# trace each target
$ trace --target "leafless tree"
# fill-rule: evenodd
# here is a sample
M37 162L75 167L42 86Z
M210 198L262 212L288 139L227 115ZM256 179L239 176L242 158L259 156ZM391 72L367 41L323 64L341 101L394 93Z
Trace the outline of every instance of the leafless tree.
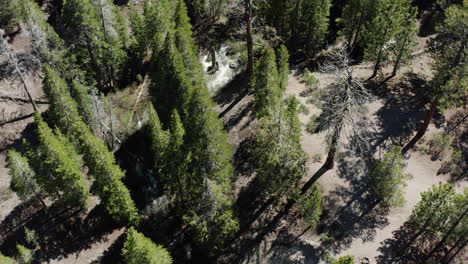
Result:
M335 156L338 144L343 134L347 137L353 150L363 153L368 148L368 144L366 127L366 110L364 104L373 100L375 98L353 74L353 70L351 66L349 57L345 49L341 49L332 56L336 59L321 66L321 71L334 74L336 78L335 82L325 88L323 99L322 112L319 118L319 123L321 130L327 130L327 140L329 148L328 156L324 166L329 169L333 168Z
M5 54L7 62L5 66L11 69L11 77L20 80L26 93L29 100L35 112L38 112L38 108L31 94L28 86L25 79L25 72L27 72L28 64L30 63L34 64L40 61L31 55L32 60L20 60L18 54L9 43L8 38L5 34L4 30L0 28L0 54Z

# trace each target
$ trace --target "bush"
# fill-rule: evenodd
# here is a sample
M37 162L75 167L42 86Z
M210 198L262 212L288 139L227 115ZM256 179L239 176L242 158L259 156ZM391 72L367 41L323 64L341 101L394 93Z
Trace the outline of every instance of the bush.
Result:
M312 104L318 107L321 107L321 101L324 91L320 89L318 89L311 92L310 93L310 98L308 98L307 102L308 104Z
M312 91L318 88L319 82L319 80L315 78L315 76L307 69L305 69L303 76L306 87L308 91Z
M323 201L322 196L319 189L317 185L314 185L311 194L308 196L304 197L300 200L301 212L305 222L313 228L315 228L318 223L323 210L322 205Z
M35 230L29 229L25 227L24 230L25 235L25 239L29 246L36 248L38 244L38 236Z
M311 134L317 133L319 131L317 131L319 123L318 122L318 116L316 115L312 115L309 120L307 124L306 125L306 131Z
M17 244L16 247L18 251L18 258L22 264L29 264L33 262L33 251L19 244Z
M306 105L300 104L298 108L298 112L303 114L308 115L310 113L309 109L305 106Z
M333 261L332 264L354 264L355 262L354 256L350 255L345 255L347 256L343 256Z
M442 133L436 133L433 137L429 142L429 148L432 160L441 159L445 153L450 147L451 144L453 140L453 136Z
M464 176L464 172L468 170L467 166L467 162L463 158L463 152L459 150L455 150L452 154L449 160L444 162L441 167L441 168L438 173L446 174L450 174L450 175L454 180L458 180L462 178L468 176Z

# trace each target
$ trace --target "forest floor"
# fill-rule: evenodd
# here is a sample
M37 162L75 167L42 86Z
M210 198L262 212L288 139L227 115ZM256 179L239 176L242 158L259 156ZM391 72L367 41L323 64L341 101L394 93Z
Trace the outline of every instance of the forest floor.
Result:
M424 51L426 38L420 38L412 63L397 76L381 88L379 99L367 105L370 124L372 157L367 159L352 158L348 149L346 140L341 145L339 158L333 170L324 171L321 167L327 153L324 133L310 134L303 129L303 147L309 156L308 171L302 182L315 178L325 198L325 211L317 230L313 230L302 221L295 206L285 213L281 212L281 204L274 206L257 195L258 191L252 188L254 175L245 156L251 138L260 124L253 114L253 95L239 92L239 83L225 89L215 98L231 142L236 150L235 156L237 205L244 208L245 215L240 215L241 235L230 245L234 253L223 256L222 262L230 263L318 263L326 255L333 257L349 254L355 255L359 263L367 257L371 263L390 263L389 246L397 242L395 237L412 211L415 204L421 199L420 194L439 182L449 182L448 175L437 175L441 165L441 160L432 161L430 156L416 149L410 151L406 156L406 172L413 175L406 188L406 203L403 207L389 209L369 204L365 183L366 174L373 158L380 158L390 146L406 144L425 116L421 101L413 95L424 88L425 81L431 77L429 56ZM0 100L0 113L4 118L15 115L14 121L0 125L0 251L12 256L14 248L11 241L22 241L14 237L23 236L22 227L38 228L47 242L39 250L40 263L117 263L115 259L121 246L124 229L112 224L95 197L87 214L76 215L72 212L65 212L50 220L52 224L44 225L48 220L36 207L22 203L16 195L9 190L10 177L6 168L6 154L8 149L17 147L23 138L29 138L32 108L29 104L7 100ZM300 114L300 121L306 125L311 115L319 113L319 108L307 102L307 98L299 95L306 89L300 74L302 67L297 66L290 76L285 97L293 95L310 110L308 114ZM26 97L19 86L2 81L0 85L0 95ZM40 76L28 74L28 83L34 98L43 98ZM439 114L425 135L426 143L432 134L443 129L445 118ZM355 76L365 79L371 74L371 65L366 62L354 66ZM323 251L326 230L331 231L344 230L333 243L326 243L327 250ZM319 81L321 89L333 81L333 75L313 72ZM25 42L19 37L13 42L14 48L21 49ZM456 182L457 192L468 185L467 181ZM457 264L468 257L468 252L459 255ZM47 110L47 104L39 104L41 111ZM131 100L127 108L131 109L135 104ZM77 229L74 223L83 222ZM328 237L335 237L329 232ZM237 103L231 104L239 98Z
M324 196L325 210L317 231L313 230L302 221L294 206L286 216L278 210L281 206L273 207L263 200L268 209L258 206L246 218L251 227L251 231L245 231L237 242L233 243L233 251L241 251L226 257L225 263L318 263L329 257L337 257L350 254L355 256L358 263L391 263L391 245L398 243L395 236L411 214L413 208L421 198L420 193L429 190L431 186L440 182L445 183L451 181L449 175L438 175L442 160L431 160L431 156L420 151L434 133L443 131L445 117L439 114L429 128L423 140L412 150L405 155L406 172L413 176L405 190L406 204L402 207L389 209L370 203L366 189L366 175L374 160L383 156L391 146L404 146L416 131L425 116L423 97L414 95L424 93L425 80L431 79L430 65L431 61L425 50L427 38L419 38L419 42L410 65L401 70L401 73L380 88L378 99L366 105L369 119L370 144L373 157L363 158L354 158L347 146L349 139L344 138L334 169L326 171L321 167L327 155L325 132L310 134L304 129L311 115L319 115L320 109L307 101L308 97L302 97L300 93L306 90L299 68L292 70L284 97L294 96L309 110L309 114L301 113L299 117L303 125L303 133L302 146L309 156L308 171L302 182L318 177L317 183ZM237 153L242 152L242 146L250 140L258 121L253 121L254 115L252 111L253 97L249 94L224 115L223 119L229 132L231 143L235 146L240 146ZM236 191L241 194L248 189L254 175L243 169L245 164L237 168ZM365 62L353 67L355 77L365 80L372 74L372 65ZM318 72L312 72L320 82L319 90L334 82L334 75ZM457 192L461 192L468 184L467 180L455 182ZM464 251L458 257L455 263L461 263L468 258L468 250ZM333 243L325 243L327 236L334 239ZM229 103L220 104L220 110L224 110ZM333 232L338 232L339 236L333 236ZM385 69L384 73L389 74L389 69ZM241 230L243 223L241 214Z

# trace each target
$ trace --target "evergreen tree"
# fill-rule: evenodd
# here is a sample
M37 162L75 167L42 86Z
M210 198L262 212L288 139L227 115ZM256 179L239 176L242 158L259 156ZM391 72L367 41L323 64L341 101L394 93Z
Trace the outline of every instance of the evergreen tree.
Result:
M145 34L149 41L148 46L150 46L154 55L158 55L162 49L164 45L167 33L174 27L172 19L174 15L174 1L164 0L145 0L144 5L144 10L143 14L144 22L145 26L144 27Z
M171 117L170 128L170 136L167 149L165 153L165 167L161 175L161 179L167 192L176 199L176 206L180 208L190 203L193 197L196 197L196 193L198 190L199 184L189 177L187 170L187 165L190 154L185 151L184 144L185 130L177 110L174 109Z
M254 156L256 160L256 167L257 177L267 193L272 196L278 198L282 197L283 195L290 196L296 188L300 180L303 176L306 170L306 153L302 150L301 143L301 127L297 115L297 108L298 104L297 100L292 99L286 107L281 107L262 119L262 125L255 138Z
M54 134L48 126L37 113L35 116L37 127L37 133L39 140L38 154L35 158L34 163L34 167L38 176L38 181L41 186L45 190L57 200L66 204L77 206L83 209L87 207L89 196L89 187L84 176L81 172L82 163L80 157L66 137L58 131Z
M43 88L49 99L50 105L50 112L55 122L79 147L90 173L95 179L93 184L93 188L103 201L108 212L117 221L132 224L138 224L138 212L128 190L121 180L126 175L116 163L113 155L107 148L103 141L96 137L82 120L78 112L78 108L76 102L71 98L64 80L60 78L57 72L46 66L43 69L44 73Z
M20 261L21 264L30 264L34 261L33 250L30 249L22 245L18 244L17 243L16 248L18 252L18 257Z
M328 32L329 21L328 17L330 13L331 0L303 0L301 4L301 15L299 19L300 23L298 27L299 31L297 32L301 37L301 39L304 43L304 49L306 53L311 54L316 53L323 44Z
M134 65L140 65L146 55L147 48L148 42L148 37L145 33L145 25L144 18L142 12L136 4L132 0L129 7L129 20L132 33L130 37L130 47L131 53L135 58Z
M402 153L402 147L392 147L384 157L375 164L369 176L369 180L370 190L376 199L385 205L390 206L403 206L405 202L404 197L404 188L407 186L406 181L410 179L412 175L404 174L404 167L405 169Z
M166 156L166 152L168 147L169 141L169 134L165 131L163 129L157 113L151 103L149 109L149 119L146 127L150 142L150 147L152 154L154 158L154 167L157 174L161 173L161 169L165 168Z
M322 205L323 201L322 195L317 185L314 185L311 194L301 199L301 212L304 218L305 222L313 228L315 228L319 222L321 216L323 211Z
M221 247L223 242L237 231L239 226L232 210L233 202L232 176L233 172L231 163L232 155L232 150L222 124L213 108L213 103L206 88L202 87L196 87L186 113L190 113L185 122L185 127L191 128L186 131L186 138L187 152L192 154L188 168L190 168L188 177L198 184L192 188L200 191L193 191L191 195L195 195L192 206L184 219L194 228L196 239L208 249L215 251Z
M468 67L466 61L466 47L468 39L466 28L468 27L466 18L466 14L468 9L468 4L465 0L463 6L453 5L446 10L446 17L444 22L438 26L439 34L429 44L429 49L434 60L433 69L435 73L431 83L430 90L431 102L425 118L416 134L404 148L404 152L408 151L419 139L423 137L434 115L438 109L444 110L450 107L455 107L463 104L468 93L467 77Z
M126 39L117 34L125 32L125 27L113 16L115 15L113 3L106 0L82 0L68 0L64 3L63 10L64 24L66 33L65 37L68 42L73 45L75 53L79 62L83 65L88 65L90 77L95 78L98 82L99 87L113 87L123 62L125 54L121 39Z
M289 73L290 72L289 67L289 53L287 49L284 45L281 45L281 46L277 52L277 56L278 76L280 90L283 92L285 91L288 83Z
M123 246L122 251L122 256L126 264L172 264L172 259L170 255L166 249L161 246L156 244L142 234L138 232L132 227L127 230L126 235L126 239Z
M262 117L267 116L272 109L276 108L280 102L281 98L281 92L278 79L278 71L276 63L276 58L274 50L268 47L263 50L261 58L258 61L255 66L252 85L255 95L254 107L258 117Z
M376 14L372 21L372 26L370 26L366 38L365 56L375 63L374 70L371 78L375 77L381 69L383 63L389 59L391 48L396 42L399 31L406 30L415 30L410 28L404 28L408 26L407 22L413 20L416 14L414 9L411 6L411 2L408 0L379 0L376 4ZM397 39L401 41L398 44L405 46L404 39Z
M439 232L441 229L445 227L445 223L452 210L452 204L455 193L453 184L440 184L432 186L431 190L421 193L422 198L415 207L409 219L410 224L416 232L412 240L414 240L420 236L428 232L433 233Z
M343 10L342 17L338 21L342 28L340 34L344 36L347 42L348 48L353 48L357 46L365 47L366 34L372 26L372 22L376 14L376 6L379 1L371 0L349 0Z
M36 175L34 171L29 164L28 160L18 152L14 150L8 150L8 161L7 166L10 172L9 173L12 179L11 181L10 188L17 193L21 200L25 201L30 199L33 195L40 201L44 208L46 208L45 204L41 197L42 190L37 182Z

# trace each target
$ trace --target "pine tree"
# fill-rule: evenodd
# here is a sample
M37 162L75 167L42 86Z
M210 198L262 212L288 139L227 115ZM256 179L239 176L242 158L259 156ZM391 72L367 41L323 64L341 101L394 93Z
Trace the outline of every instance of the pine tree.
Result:
M303 0L301 4L301 15L299 19L300 23L298 27L299 29L298 33L301 35L301 39L304 43L304 48L307 54L312 54L316 53L323 44L328 32L329 21L328 17L330 13L331 0Z
M174 109L171 117L170 126L170 135L164 163L166 166L161 174L161 179L167 192L172 196L176 198L176 206L179 207L189 204L196 195L200 183L197 183L190 179L187 169L188 158L190 155L185 150L184 140L185 136L185 130L177 110Z
M366 33L372 26L372 22L375 16L376 12L376 6L379 1L371 0L349 0L345 7L344 6L342 17L338 21L342 28L340 34L344 36L347 42L348 47L352 49L358 46L365 47Z
M262 125L255 138L255 146L253 151L256 162L256 167L257 177L268 195L279 198L284 195L291 196L306 171L306 155L301 146L301 131L300 122L297 116L297 109L298 103L296 99L291 99L286 107L277 109L262 119Z
M145 57L147 49L148 37L145 33L145 29L144 18L142 12L134 2L132 1L129 8L129 17L130 25L132 33L130 37L130 49L132 54L135 58L134 65L140 65Z
M169 134L165 131L163 129L157 113L151 103L149 109L149 119L146 128L150 143L150 147L152 154L154 158L154 167L157 174L160 174L162 169L165 168L166 157L166 153L169 142Z
M76 56L81 65L88 65L90 78L95 78L98 82L99 87L113 87L124 58L125 54L122 43L119 39L125 38L118 35L119 31L121 33L125 32L124 25L117 23L119 21L113 16L115 15L113 3L106 0L103 2L100 0L67 0L63 7L63 16L65 19L65 38L69 43L73 45Z
M143 13L145 34L149 39L149 43L146 44L151 47L153 54L157 55L162 49L164 45L167 33L174 27L173 24L172 18L174 15L174 1L164 0L145 0L144 5L144 11Z
M452 184L441 184L432 186L431 190L421 193L422 198L415 207L408 221L416 232L412 238L411 242L415 240L420 236L428 232L434 233L439 231L445 227L445 223L452 209L451 205L455 194L454 187Z
M267 116L271 110L278 106L281 96L281 92L278 80L278 68L277 70L275 51L271 48L267 47L263 50L261 58L258 61L255 66L252 84L253 90L255 94L255 99L254 106L257 116L260 117Z
M172 264L172 259L170 255L166 249L161 246L156 244L142 234L138 232L132 227L127 230L126 235L126 239L123 246L122 251L122 256L126 264Z
M467 31L465 29L467 26L466 13L468 9L468 3L465 1L463 6L453 5L446 10L446 19L438 28L439 34L429 44L429 49L434 60L433 68L435 74L431 82L430 90L431 102L425 118L416 134L404 148L404 153L414 146L419 139L423 137L434 115L438 109L444 110L450 107L455 107L463 104L468 93L467 77L468 67L466 61L466 46L468 39Z
M289 67L289 53L287 49L284 45L281 45L281 46L277 52L277 60L278 72L279 86L281 91L284 92L286 89L288 83L289 73L290 72Z
M404 195L404 189L406 186L406 181L411 179L411 175L405 174L403 169L405 168L402 153L402 147L392 147L384 157L375 164L369 176L369 180L370 190L376 199L385 205L390 206L403 206L405 202Z
M44 208L47 208L41 196L42 195L42 191L37 181L37 176L34 171L29 164L28 160L18 152L14 150L8 150L8 161L7 166L10 172L9 173L12 177L10 188L17 193L21 200L26 201L30 199L33 196L39 200Z
M90 173L95 179L93 184L93 188L103 201L108 212L117 221L135 225L139 222L138 212L127 188L122 182L122 179L125 175L117 164L113 155L107 148L103 141L96 137L82 120L78 112L78 108L75 101L71 97L67 89L65 81L59 77L58 73L45 65L43 69L44 73L43 88L49 99L50 105L50 112L55 122L79 147Z
M408 20L414 19L416 14L411 6L411 2L408 0L379 0L376 4L376 14L372 21L372 26L370 26L366 39L365 57L366 57L375 63L373 74L370 78L375 77L382 67L382 64L388 60L389 58L392 47L396 42L398 33L403 30L415 30L410 28L406 28ZM404 44L404 39L397 39L400 40L399 46L400 45Z
M39 143L38 155L34 161L34 167L38 176L38 181L42 188L50 194L57 200L66 204L73 205L84 209L88 206L89 192L89 187L81 171L82 163L80 158L73 145L69 142L67 138L57 130L55 134L51 130L37 113L35 116L37 127L37 132Z
M322 195L317 185L314 185L311 192L308 196L302 198L300 202L301 204L301 212L304 218L304 221L308 224L313 228L315 228L319 222L321 216L323 211L322 205L323 201Z

